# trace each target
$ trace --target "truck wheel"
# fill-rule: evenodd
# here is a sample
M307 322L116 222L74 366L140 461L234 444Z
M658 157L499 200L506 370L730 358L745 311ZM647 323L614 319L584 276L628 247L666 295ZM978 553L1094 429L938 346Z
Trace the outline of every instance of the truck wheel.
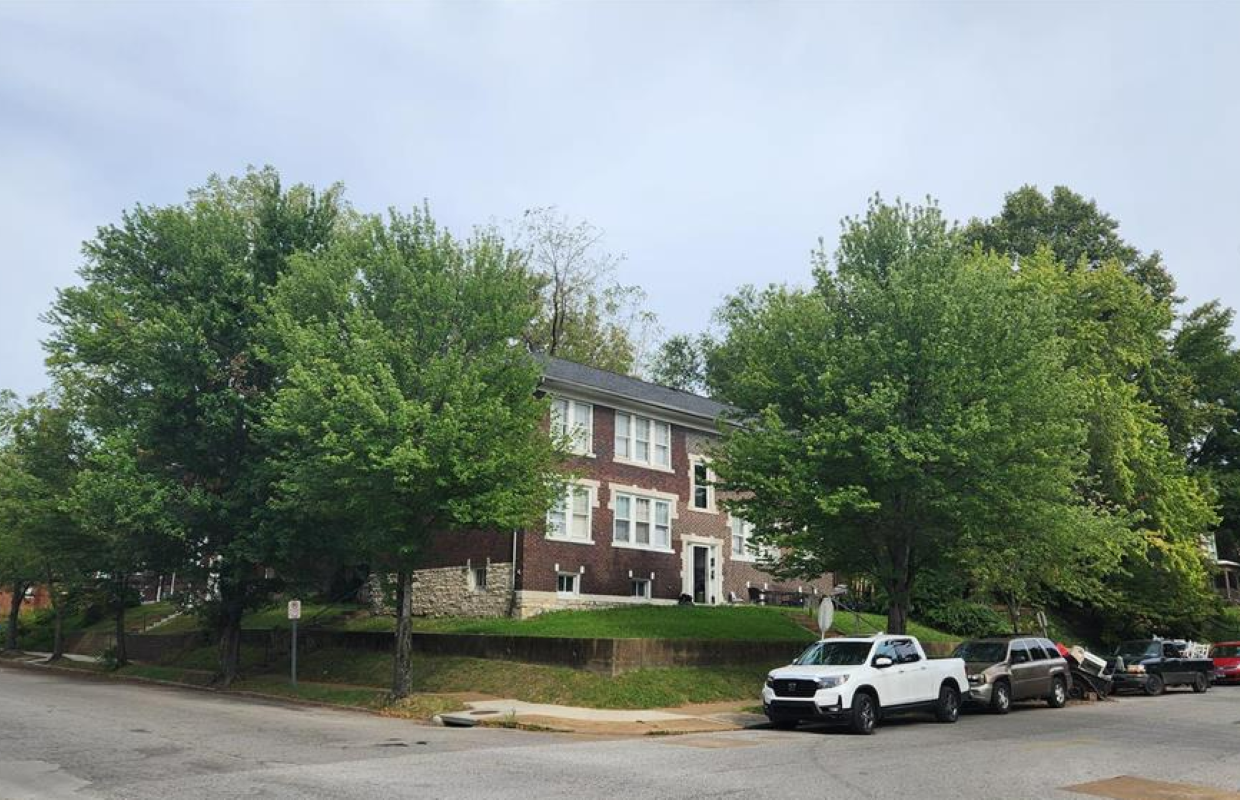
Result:
M1067 697L1067 690L1065 682L1062 677L1057 677L1053 679L1052 691L1048 698L1048 705L1052 708L1062 708L1066 705Z
M1165 686L1163 679L1158 675L1149 675L1144 687L1144 693L1148 696L1159 696L1164 692Z
M862 692L855 695L852 705L850 728L855 734L868 735L872 734L877 723L878 709L876 700L869 694Z
M1010 711L1012 702L1010 685L1005 681L1000 681L995 684L992 690L991 705L991 710L995 713L1001 715L1006 714Z
M935 714L936 720L942 723L955 723L958 719L960 707L960 695L958 690L953 686L946 684L940 689L939 697L935 707Z
M1209 687L1209 682L1206 678L1205 674L1199 672L1195 677L1192 686L1194 693L1203 693L1207 691Z

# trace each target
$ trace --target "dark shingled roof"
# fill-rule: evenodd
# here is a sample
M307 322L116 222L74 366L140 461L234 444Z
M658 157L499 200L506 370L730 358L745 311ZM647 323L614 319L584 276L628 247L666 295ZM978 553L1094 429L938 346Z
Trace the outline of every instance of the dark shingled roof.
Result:
M540 355L539 360L543 365L546 378L593 389L639 402L713 420L734 410L729 406L706 397L666 387L638 379L550 356Z

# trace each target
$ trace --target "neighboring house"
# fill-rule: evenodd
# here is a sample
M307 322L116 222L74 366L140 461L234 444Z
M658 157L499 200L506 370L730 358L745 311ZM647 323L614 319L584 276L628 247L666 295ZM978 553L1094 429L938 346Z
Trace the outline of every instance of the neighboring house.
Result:
M413 598L415 614L530 616L547 610L633 604L676 604L684 595L700 606L739 602L792 603L830 589L830 575L814 581L779 581L761 570L761 557L750 543L751 526L723 510L716 495L707 452L718 435L718 420L728 407L710 399L555 358L545 358L543 390L552 397L551 429L572 439L574 454L568 467L576 476L542 526L515 532L446 532L437 536L424 568L415 572Z
M1217 570L1214 576L1214 582L1215 590L1228 602L1240 604L1240 563L1230 560L1220 559L1215 536L1211 534L1204 538L1205 551L1209 560Z
M23 610L28 609L40 609L49 608L51 604L49 595L44 585L38 585L26 589L22 606ZM11 591L0 589L0 616L6 615L10 609L12 598Z

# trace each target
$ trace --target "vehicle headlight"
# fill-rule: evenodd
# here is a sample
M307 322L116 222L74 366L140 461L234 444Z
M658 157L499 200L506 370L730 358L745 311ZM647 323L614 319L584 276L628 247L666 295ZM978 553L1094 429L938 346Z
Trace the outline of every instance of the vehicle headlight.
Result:
M847 681L849 677L848 675L838 675L822 677L817 680L817 685L819 689L827 689L836 687L841 685Z
M1131 665L1127 667L1127 672L1135 674L1141 674L1146 672L1146 669L1144 665L1137 664L1135 665Z
M774 679L772 675L768 674L765 680L765 686L772 688L774 687Z
M970 684L983 684L987 682L987 677L983 674L968 675L968 680Z

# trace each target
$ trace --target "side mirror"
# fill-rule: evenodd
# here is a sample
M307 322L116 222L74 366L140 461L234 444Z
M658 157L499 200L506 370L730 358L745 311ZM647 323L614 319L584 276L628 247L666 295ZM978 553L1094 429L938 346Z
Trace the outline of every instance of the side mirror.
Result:
M894 664L893 660L889 657L885 656L876 656L872 662L872 666L879 669L887 668Z

